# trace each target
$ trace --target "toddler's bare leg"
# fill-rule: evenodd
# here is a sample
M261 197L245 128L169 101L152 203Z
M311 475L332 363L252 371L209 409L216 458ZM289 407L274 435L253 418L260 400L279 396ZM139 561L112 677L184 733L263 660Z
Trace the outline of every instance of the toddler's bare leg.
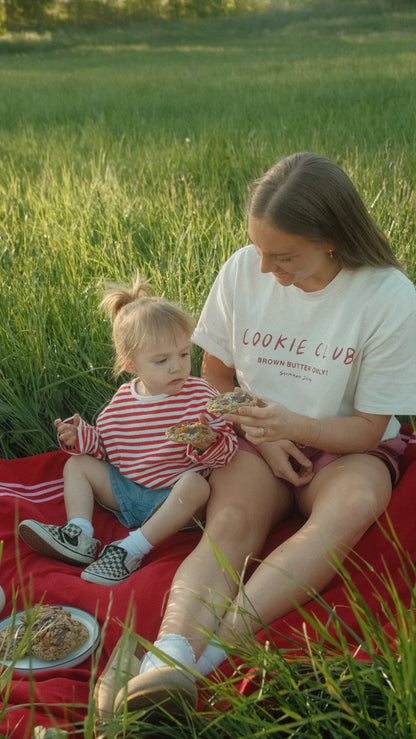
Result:
M110 479L106 463L88 455L71 456L64 466L64 495L66 512L68 520L75 518L82 518L92 521L94 498L118 511L118 505L111 488Z
M210 494L210 483L200 475L194 472L188 472L174 486L168 497L151 517L141 528L143 534L149 542L154 546L167 537L176 532L191 522L194 518L198 519L204 510Z

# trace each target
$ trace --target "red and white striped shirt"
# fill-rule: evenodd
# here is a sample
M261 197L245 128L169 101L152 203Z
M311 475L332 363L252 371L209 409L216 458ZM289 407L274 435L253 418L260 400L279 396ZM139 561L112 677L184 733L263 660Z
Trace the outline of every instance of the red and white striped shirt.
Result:
M110 462L124 475L134 481L151 488L171 487L186 471L193 470L207 477L212 468L225 466L236 453L238 442L231 424L208 413L205 408L207 400L217 395L218 391L203 379L190 376L179 393L171 395L141 396L135 391L135 380L121 385L109 404L99 415L95 427L80 419L76 450L64 449L71 454L88 454ZM218 440L204 452L199 453L190 445L178 444L167 439L164 429L175 424L196 422L202 412L213 430L218 434Z

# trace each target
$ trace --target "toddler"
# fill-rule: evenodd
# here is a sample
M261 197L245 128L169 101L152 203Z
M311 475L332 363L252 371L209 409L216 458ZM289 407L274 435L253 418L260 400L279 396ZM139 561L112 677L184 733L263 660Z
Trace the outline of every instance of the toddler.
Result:
M208 413L205 408L207 400L217 395L217 390L203 379L190 376L191 365L190 352L194 320L179 307L164 298L148 295L148 283L141 283L138 274L132 286L114 285L109 287L100 305L113 319L113 340L116 354L115 371L117 376L124 371L133 375L133 379L121 385L109 404L98 416L96 426L89 425L77 414L65 421L55 420L60 446L71 455L64 467L64 496L67 521L61 527L26 519L19 524L19 534L26 543L42 554L79 566L86 566L81 573L83 580L111 586L125 581L140 565L144 556L159 542L202 516L210 493L209 475L212 468L225 466L237 451L237 438L230 424ZM126 537L106 545L96 559L100 542L95 538L92 524L94 501L113 512L130 531ZM216 440L204 449L176 443L166 438L165 429L172 425L197 421L209 425L216 435Z

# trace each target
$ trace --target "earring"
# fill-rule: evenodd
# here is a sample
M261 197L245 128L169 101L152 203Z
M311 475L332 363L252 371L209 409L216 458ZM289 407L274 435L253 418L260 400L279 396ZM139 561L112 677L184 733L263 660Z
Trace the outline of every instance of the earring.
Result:
M328 254L330 259L333 259L334 257L334 255L335 249L333 249L328 252Z

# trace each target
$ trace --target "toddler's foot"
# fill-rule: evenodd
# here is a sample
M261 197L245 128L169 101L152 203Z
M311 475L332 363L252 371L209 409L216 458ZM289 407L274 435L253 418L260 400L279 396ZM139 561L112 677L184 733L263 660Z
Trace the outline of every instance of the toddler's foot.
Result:
M49 525L32 520L23 520L19 526L19 533L21 537L30 547L44 555L75 565L88 565L95 561L99 541L84 534L80 527L70 523L66 523L62 526Z
M144 554L137 554L131 555L123 547L119 546L120 539L104 547L97 560L87 567L81 574L81 578L90 582L111 586L117 584L124 582L133 572L139 568Z

